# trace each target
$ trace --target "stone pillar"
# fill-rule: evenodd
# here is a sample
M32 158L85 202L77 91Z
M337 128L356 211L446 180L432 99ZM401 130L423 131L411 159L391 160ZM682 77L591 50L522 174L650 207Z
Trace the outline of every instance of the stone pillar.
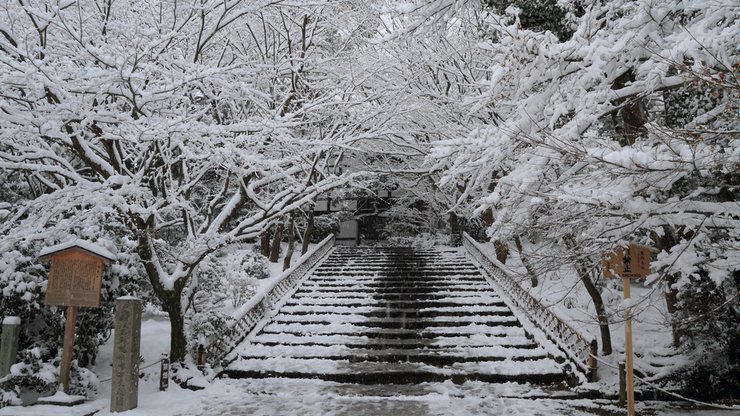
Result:
M8 316L3 319L2 324L2 335L0 341L0 379L10 372L10 368L15 362L20 331L20 326L21 322L19 317L13 316Z
M138 404L138 378L140 358L141 315L142 305L138 298L126 296L116 299L114 347L111 398L110 412L121 412L136 408Z

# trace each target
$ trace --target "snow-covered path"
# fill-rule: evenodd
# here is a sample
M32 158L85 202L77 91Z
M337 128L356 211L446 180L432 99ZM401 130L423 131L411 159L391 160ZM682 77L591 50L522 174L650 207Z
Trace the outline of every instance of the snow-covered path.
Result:
M238 380L227 379L217 380L204 390L193 392L173 386L168 392L156 392L153 384L151 392L143 395L139 409L113 414L117 416L264 416L270 415L293 416L468 416L484 415L533 416L623 416L627 413L608 400L559 399L556 392L548 392L532 386L513 383L490 383L469 381L459 386L451 382L410 385L361 385L315 380L304 380L267 378ZM637 409L641 416L734 416L732 411L690 409L674 403L640 402ZM107 407L95 415L110 416ZM540 395L550 395L552 398L533 398Z

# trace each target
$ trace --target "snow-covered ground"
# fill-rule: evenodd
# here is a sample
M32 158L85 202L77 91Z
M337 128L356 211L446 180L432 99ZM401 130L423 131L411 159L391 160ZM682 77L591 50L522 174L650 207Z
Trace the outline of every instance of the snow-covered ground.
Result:
M493 384L474 382L457 385L450 383L430 383L412 386L402 385L376 386L351 385L315 380L267 379L261 380L216 380L206 389L194 392L172 385L168 391L159 393L156 378L147 378L139 386L139 408L120 413L110 413L106 389L101 390L101 395L86 408L100 409L96 415L147 416L230 416L253 415L345 415L364 416L397 415L411 416L442 415L582 416L591 415L624 415L625 411L609 401L601 400L542 398L537 399L525 397L544 393L528 386L515 384ZM740 407L733 411L689 408L676 403L643 402L636 405L640 415L732 416L740 413ZM77 415L73 411L57 407L45 414L46 407L36 407L10 413L0 410L0 415L37 416Z

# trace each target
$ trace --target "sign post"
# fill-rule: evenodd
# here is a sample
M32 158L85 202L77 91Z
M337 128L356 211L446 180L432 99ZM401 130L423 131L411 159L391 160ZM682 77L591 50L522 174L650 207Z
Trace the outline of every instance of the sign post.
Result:
M633 278L644 278L650 273L651 248L635 244L630 244L627 250L619 247L605 256L604 263L604 277L610 278L623 277L624 299L626 305L625 314L625 334L626 388L628 416L635 416L634 379L632 334L631 280Z
M78 240L42 249L39 257L41 261L51 263L45 300L46 305L67 306L61 365L59 380L65 392L69 390L69 380L78 307L100 307L100 292L102 284L102 276L105 265L116 260L116 256L103 248L82 240Z
M632 329L632 309L629 303L631 298L631 284L630 277L624 275L623 279L624 289L624 299L627 304L625 312L625 344L626 366L626 381L627 403L628 416L635 416L634 382L633 365Z

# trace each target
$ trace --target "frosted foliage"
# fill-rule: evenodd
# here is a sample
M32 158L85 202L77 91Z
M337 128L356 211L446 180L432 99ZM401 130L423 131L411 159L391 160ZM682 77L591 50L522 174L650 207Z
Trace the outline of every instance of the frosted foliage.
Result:
M606 306L606 314L619 313L622 307L611 298L615 288L605 287L601 275L602 255L619 244L635 242L658 249L647 284L666 296L656 308L665 308L666 300L676 312L664 314L675 344L695 353L719 380L737 370L736 348L740 335L738 329L740 254L740 140L740 83L737 76L740 65L740 9L730 0L623 0L594 2L556 1L566 13L568 36L558 36L523 18L535 17L546 24L551 15L525 13L536 1L507 2L519 5L478 14L473 19L452 0L444 4L457 10L460 23L478 33L473 69L465 85L475 85L463 93L466 132L431 142L424 166L439 177L437 184L456 199L450 204L457 211L492 217L487 237L514 250L515 237L530 243L525 266L537 273L554 273L569 265L569 272L593 281ZM713 366L709 357L724 357ZM462 110L448 104L448 111ZM727 383L712 381L716 388ZM459 35L448 30L447 37Z
M272 2L163 2L156 0L117 2L53 1L3 2L0 8L0 184L0 234L11 240L61 242L76 229L99 222L119 225L116 235L125 235L139 257L141 267L162 307L171 315L180 315L186 308L179 304L182 292L194 286L190 280L202 260L219 248L255 239L265 227L290 212L314 201L319 195L365 176L364 171L340 172L333 166L347 148L358 148L361 139L390 137L397 129L396 112L363 93L366 76L344 77L345 73L368 70L352 52L366 34L367 8L361 4L290 3L291 8ZM172 332L173 359L183 359L184 331L177 323ZM339 25L345 29L343 37L336 32ZM4 290L23 290L17 284Z
M251 298L256 292L256 288L258 284L257 280L269 277L269 272L266 258L259 253L255 253L250 250L240 250L230 255L227 263L231 266L227 268L227 275L225 276L233 306L238 307Z
M572 36L561 41L550 33L526 29L509 16L489 14L485 25L495 38L478 43L490 59L488 75L478 80L481 93L468 99L474 109L495 108L497 121L478 124L462 137L435 142L426 163L442 170L441 185L464 190L457 202L475 206L478 214L491 207L495 221L489 232L490 237L502 240L521 233L545 233L551 240L573 235L589 254L597 255L621 240L648 241L668 224L681 230L686 241L664 253L656 264L658 270L667 268L688 278L704 273L718 284L738 269L740 211L736 203L740 144L735 135L738 130L738 81L735 74L739 64L740 24L737 8L724 1L643 1L589 2L575 20Z

